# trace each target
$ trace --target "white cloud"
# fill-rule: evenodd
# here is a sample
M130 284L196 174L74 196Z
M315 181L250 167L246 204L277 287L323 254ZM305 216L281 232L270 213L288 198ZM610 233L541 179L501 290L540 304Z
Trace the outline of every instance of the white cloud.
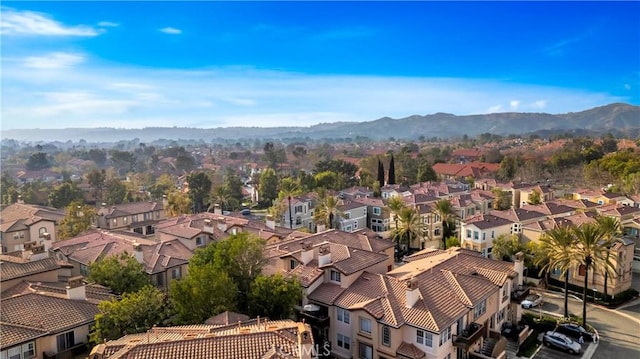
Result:
M56 53L51 53L44 56L35 56L24 58L24 66L36 69L57 69L71 67L81 63L85 60L83 55L73 53L55 52Z
M166 34L175 35L181 34L182 32L182 30L176 28L170 27L165 27L157 30Z
M510 106L511 110L515 110L514 111L518 109L520 103L521 102L517 100L514 100L510 101Z
M121 24L118 23L106 21L102 21L98 23L98 26L103 27L117 27Z
M532 106L535 109L545 109L547 106L547 101L545 100L538 100L533 103Z
M246 67L235 67L183 70L101 66L92 68L89 61L80 66L62 66L53 71L35 71L20 62L3 59L1 76L3 105L0 109L3 129L22 128L109 127L182 126L209 128L223 126L307 126L323 122L350 121L370 121L386 116L395 118L444 112L460 115L510 111L515 97L520 111L558 113L574 112L613 102L625 102L624 98L584 91L502 82L496 80L333 75L326 76L259 70ZM553 98L548 103L542 98Z
M625 82L624 87L626 90L630 90L631 88L631 87L627 82L626 84Z
M0 34L5 35L33 35L56 36L81 36L88 37L97 36L100 32L93 28L85 25L68 26L54 20L48 15L30 11L20 11L5 7L1 7L2 15L0 18Z

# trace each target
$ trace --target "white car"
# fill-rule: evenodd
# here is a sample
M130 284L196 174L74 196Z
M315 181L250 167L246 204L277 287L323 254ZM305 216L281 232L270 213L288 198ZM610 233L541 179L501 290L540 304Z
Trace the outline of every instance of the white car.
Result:
M522 308L526 309L536 307L542 304L543 299L542 295L537 294L533 294L528 296L527 296L525 300L521 303Z

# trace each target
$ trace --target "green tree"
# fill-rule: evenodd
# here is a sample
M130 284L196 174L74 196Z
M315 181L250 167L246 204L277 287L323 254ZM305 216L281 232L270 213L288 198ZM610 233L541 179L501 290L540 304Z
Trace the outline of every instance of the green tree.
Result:
M187 180L189 187L189 197L192 203L193 207L193 213L199 213L203 211L208 207L204 205L209 203L209 194L211 191L212 184L211 180L206 173L202 172L197 173L193 173L188 176Z
M573 226L558 226L544 233L540 240L540 246L533 263L541 267L541 271L547 274L553 270L559 270L564 278L565 285L564 292L564 317L569 318L568 301L568 292L569 270L575 266L576 262L573 252L576 242Z
M166 307L166 302L165 295L156 288L150 285L140 288L140 291L124 294L121 300L113 299L101 302L98 306L99 313L95 316L95 325L90 335L91 341L96 344L101 343L107 340L113 340L121 337L125 334L131 334L144 332L156 325L161 325L165 319Z
M496 197L493 203L493 208L497 210L506 210L510 208L512 203L511 196L511 192L507 191L503 191L498 188L493 188L492 192Z
M294 306L298 304L302 298L302 288L299 281L296 277L286 278L279 273L272 276L267 276L261 275L255 278L252 284L248 300L249 308L249 313L251 317L259 316L274 319L289 319L293 313Z
M456 226L455 222L456 216L452 203L446 199L441 199L435 203L435 214L440 217L442 224L443 233L442 240L444 249L446 249L446 239L454 235L455 230Z
M322 171L324 172L317 173L314 177L317 187L328 189L337 189L342 187L341 181L339 176L337 173L330 171Z
M224 180L224 186L228 196L233 200L231 208L235 210L239 209L241 204L244 197L242 190L243 190L243 184L241 179L234 169L228 169L225 175Z
M106 177L106 172L104 169L102 170L95 169L87 174L87 178L88 184L92 187L93 191L93 195L97 202L100 203L103 201L103 195L105 187Z
M525 247L521 244L519 240L518 235L514 234L509 235L507 234L502 234L493 240L492 251L492 257L498 260L506 260L511 261L512 257L517 253L521 251L525 251Z
M112 177L107 179L105 183L105 190L104 199L106 203L111 204L117 204L126 203L128 200L128 190L126 186L118 177Z
M65 182L55 187L50 193L49 196L49 205L56 208L62 208L68 206L72 202L79 202L83 200L82 191L78 188L76 184L71 182Z
M388 183L389 185L393 185L396 184L395 165L393 154L391 154L391 157L389 165L388 178Z
M176 189L175 183L171 176L171 175L165 173L156 179L154 184L150 188L151 197L154 199L160 199L163 195L167 195Z
M528 199L528 203L532 205L537 205L541 203L542 203L541 198L541 193L537 190L535 189L529 194Z
M168 194L167 199L167 206L166 210L168 215L172 217L177 216L184 214L188 214L192 213L193 206L190 198L187 194L177 191L173 191Z
M410 250L411 243L421 235L422 225L419 214L413 207L402 207L398 214L398 226L394 230L394 237L398 246L405 244Z
M201 266L194 265L190 262L187 276L179 280L173 280L169 289L171 306L175 313L174 324L198 324L203 322L208 318L228 310L233 311L237 309L236 304L238 292L238 288L236 284L225 271L212 263Z
M447 248L458 247L460 246L460 241L457 237L453 236L446 239L446 246Z
M7 171L3 171L0 177L0 187L1 201L2 205L15 203L18 199L19 193L17 189L17 183L10 173Z
M610 261L610 257L611 247L614 245L618 236L622 235L622 228L618 219L614 217L604 216L597 216L596 220L601 229L604 233L605 246L607 250L606 252L605 263ZM604 274L604 297L606 298L608 294L608 286L609 270L603 270Z
M38 152L32 154L28 159L25 165L26 169L30 171L35 171L50 168L51 164L45 152Z
M260 174L259 185L259 194L261 203L271 204L277 198L278 192L278 178L275 172L272 168L267 168Z
M321 201L314 211L314 221L318 224L322 224L329 228L327 229L332 229L336 227L338 219L341 213L338 207L339 203L338 198L334 196L327 195L320 199Z
M437 179L437 175L430 164L426 161L422 161L419 165L418 168L417 181L419 182L436 181Z
M501 179L505 180L509 180L513 179L519 167L518 160L516 157L508 155L504 157L500 163L500 167L498 171L498 175Z
M93 220L96 214L95 208L82 204L82 202L72 202L65 208L65 216L61 221L57 228L57 238L60 240L73 237L91 228Z
M116 294L128 293L135 292L150 284L149 276L144 272L144 264L140 263L132 256L126 252L104 258L100 258L96 261L90 264L89 280L108 287Z
M596 224L590 223L584 223L574 229L574 234L578 243L574 248L573 253L579 265L584 267L583 307L582 326L586 328L587 316L587 296L589 284L588 279L589 271L592 267L596 268L600 268L605 271L614 272L614 267L611 261L607 260L607 256L608 250L604 239L606 235L602 228Z
M191 154L187 153L186 153L179 155L176 157L176 161L175 165L176 169L185 173L187 173L191 171L196 168L196 161Z

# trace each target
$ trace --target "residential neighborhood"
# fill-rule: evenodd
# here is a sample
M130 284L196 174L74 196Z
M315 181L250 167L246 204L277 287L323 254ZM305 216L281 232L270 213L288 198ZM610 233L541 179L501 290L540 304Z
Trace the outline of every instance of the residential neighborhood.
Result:
M134 171L120 177L116 159L74 172L69 179L21 181L23 171L3 170L0 243L2 358L180 358L183 352L198 358L266 357L325 358L501 358L545 356L543 334L557 325L563 316L607 341L606 328L594 327L578 308L563 314L562 305L541 311L566 293L573 301L586 295L587 305L614 308L636 303L640 253L640 196L614 184L600 188L572 187L557 180L537 180L516 169L506 178L504 161L490 165L476 161L485 153L479 148L453 150L432 167L431 177L419 180L403 147L350 160L323 159L310 168L283 167L268 162L270 146L251 163L226 158L216 170L196 166L226 154L223 146L200 157L201 150L182 148L177 152L194 157L194 167L168 170L159 161L148 178ZM592 261L582 263L579 250L591 239ZM596 358L599 348L594 342L580 350ZM372 158L388 170L368 172ZM577 253L562 257L564 242ZM457 162L473 170L450 171ZM522 303L537 295L543 299L534 305ZM142 305L147 311L130 311Z

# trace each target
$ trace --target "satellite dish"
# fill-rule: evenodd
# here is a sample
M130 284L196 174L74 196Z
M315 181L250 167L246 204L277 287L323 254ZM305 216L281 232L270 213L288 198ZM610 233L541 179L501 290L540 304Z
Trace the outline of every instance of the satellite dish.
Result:
M319 311L320 309L320 307L316 305L312 304L306 304L308 305L304 305L303 310L304 308L304 311L312 312Z

